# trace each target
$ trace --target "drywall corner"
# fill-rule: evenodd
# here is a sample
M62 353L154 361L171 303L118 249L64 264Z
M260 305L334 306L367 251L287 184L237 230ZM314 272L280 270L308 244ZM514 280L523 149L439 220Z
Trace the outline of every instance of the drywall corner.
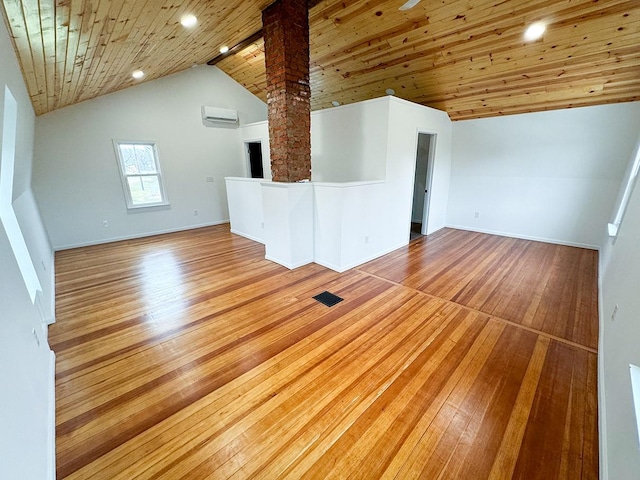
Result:
M600 461L599 470L599 476L600 480L608 480L608 460L606 416L606 401L605 390L606 392L604 369L604 322L603 299L603 249L599 249L598 284L598 318L599 322L598 331L599 332L598 341L597 376L598 406L598 421L599 457Z
M56 401L55 398L55 367L56 357L54 352L50 349L49 354L49 380L48 403L48 458L47 460L49 476L50 480L56 480L56 433L55 410Z

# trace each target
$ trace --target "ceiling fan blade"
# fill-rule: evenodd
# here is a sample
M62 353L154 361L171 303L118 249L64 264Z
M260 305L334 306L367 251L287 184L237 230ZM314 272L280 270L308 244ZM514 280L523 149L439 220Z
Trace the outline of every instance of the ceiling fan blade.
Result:
M408 10L412 8L417 5L420 1L421 0L408 0L405 4L398 8L402 11Z

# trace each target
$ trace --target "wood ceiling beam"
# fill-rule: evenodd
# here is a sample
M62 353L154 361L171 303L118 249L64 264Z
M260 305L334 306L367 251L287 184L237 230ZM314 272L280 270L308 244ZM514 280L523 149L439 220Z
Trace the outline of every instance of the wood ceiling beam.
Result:
M241 51L245 49L245 48L263 38L263 28L257 31L237 44L230 48L227 52L219 54L207 62L207 65L211 66L215 65L224 59ZM309 0L309 9L311 9L320 3L323 0Z
M225 58L235 54L243 50L250 45L259 40L263 37L263 30L262 28L232 47L225 53L221 53L207 62L207 65L213 66Z

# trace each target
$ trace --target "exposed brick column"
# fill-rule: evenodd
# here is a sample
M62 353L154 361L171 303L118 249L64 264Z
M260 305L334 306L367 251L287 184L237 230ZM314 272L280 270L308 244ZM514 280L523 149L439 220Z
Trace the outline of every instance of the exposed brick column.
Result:
M264 30L268 115L271 161L273 182L295 182L310 178L311 164L310 127L309 42L308 0L278 0L263 11L262 17Z

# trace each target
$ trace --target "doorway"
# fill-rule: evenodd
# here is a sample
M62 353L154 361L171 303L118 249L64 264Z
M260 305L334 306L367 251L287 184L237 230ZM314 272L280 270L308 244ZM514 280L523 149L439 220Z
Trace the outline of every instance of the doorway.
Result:
M430 202L432 177L435 150L436 134L424 133L419 132L417 141L416 162L414 180L413 198L410 233L410 241L427 233Z
M263 163L262 150L261 141L254 141L250 142L245 142L245 150L247 155L250 177L260 179L264 178Z

